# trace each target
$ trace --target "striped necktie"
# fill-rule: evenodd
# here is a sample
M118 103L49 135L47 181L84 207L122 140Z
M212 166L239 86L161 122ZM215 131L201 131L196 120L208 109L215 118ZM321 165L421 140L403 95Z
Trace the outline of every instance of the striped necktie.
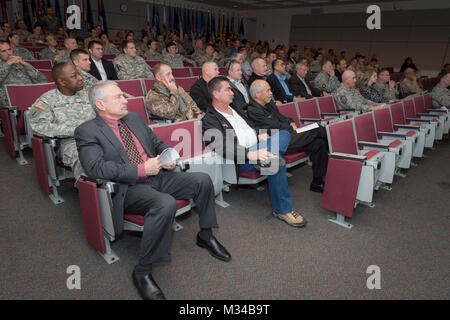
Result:
M125 146L125 149L130 163L133 164L139 164L144 162L138 150L131 134L131 133L126 125L123 121L119 120L118 123L119 130L120 136Z

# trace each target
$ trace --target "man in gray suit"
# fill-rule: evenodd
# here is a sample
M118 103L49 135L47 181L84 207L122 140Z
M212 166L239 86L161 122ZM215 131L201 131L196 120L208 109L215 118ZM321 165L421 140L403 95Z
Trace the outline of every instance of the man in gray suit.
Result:
M126 100L123 93L114 81L102 81L92 87L89 93L89 99L97 114L96 118L81 125L74 131L81 164L90 178L111 180L119 183L119 191L113 196L114 217L114 227L117 234L123 232L123 213L128 212L144 215L145 219L139 261L133 272L134 283L142 297L146 299L163 300L165 296L152 277L152 264L161 261L170 261L171 228L177 206L176 199L193 199L197 206L201 231L197 235L197 245L208 250L211 255L223 261L231 261L231 256L212 234L212 228L218 228L216 219L213 184L208 174L177 172L173 171L175 162L163 165L159 156L168 146L158 138L137 113L128 113Z

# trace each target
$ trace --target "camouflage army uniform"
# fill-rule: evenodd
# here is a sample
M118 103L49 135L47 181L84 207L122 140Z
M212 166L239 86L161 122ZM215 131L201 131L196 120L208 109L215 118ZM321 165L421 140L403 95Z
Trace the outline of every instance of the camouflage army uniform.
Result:
M10 65L3 61L0 61L0 108L8 107L8 101L4 85L11 84L27 84L44 83L48 82L44 74L43 74L30 65L24 66L20 64L16 64Z
M76 69L83 79L83 89L87 91L85 92L89 92L90 88L94 85L99 82L99 80L90 74L84 71L77 67Z
M121 54L115 58L113 62L115 68L117 72L118 77L120 80L143 79L154 79L154 76L149 66L142 57L138 56L131 60L130 60L123 54ZM118 66L117 63L118 62L122 63L122 67Z
M24 42L31 34L29 31L20 29L15 29L17 30L13 30L19 35L20 42Z
M119 55L120 53L119 49L113 44L108 45L110 46L103 46L104 50L103 54L110 54Z
M56 34L59 26L59 22L57 18L54 16L46 15L41 18L41 22L46 25L47 25L48 29L51 34Z
M32 52L24 48L19 46L19 47L13 50L12 49L14 57L15 56L19 56L24 60L33 61L31 60L36 60Z
M59 51L56 49L53 51L49 48L48 47L44 49L40 52L40 59L43 60L49 60L54 61L55 56L58 55Z
M418 93L422 92L422 90L419 86L417 82L418 81L414 81L407 78L405 78L400 82L400 86L402 90L403 94L411 94Z
M159 42L158 40L157 45L157 51L162 52L166 49L166 46L164 42Z
M372 101L365 99L360 93L357 89L348 87L343 84L341 84L337 89L333 95L338 103L339 109L353 109L365 111L370 111L371 107L378 105L378 104Z
M29 38L29 41L32 42L33 46L37 44L35 43L44 43L45 39L45 34L41 34L37 35L35 34L31 34Z
M193 60L186 58L183 56L179 54L172 55L168 54L165 54L163 57L162 61L163 61L171 66L171 68L184 68L184 66L183 62L185 61L189 63L193 66L195 66L195 62Z
M30 124L34 133L41 136L55 138L64 138L61 142L59 153L62 157L62 162L66 165L72 168L74 175L77 180L83 172L79 159L74 137L74 132L76 127L89 120L95 118L96 114L89 102L88 96L85 90L78 91L74 96L68 96L64 95L56 88L45 93L37 99L30 109Z
M205 56L205 52L203 51L195 51L192 55L193 60L194 60L200 64L201 59Z
M393 99L397 99L399 95L397 90L395 86L392 89L389 84L390 83L385 83L383 84L377 81L373 86L378 92L389 100Z
M155 83L152 88L147 94L146 99L146 107L151 114L167 119L171 120L175 122L187 120L195 118L202 113L202 112L190 96L186 93L182 87L178 86L177 94L173 95L167 89L162 87Z
M440 84L439 83L432 89L431 93L432 101L433 108L440 108L443 106L449 108L450 108L450 91L449 89L444 87Z
M335 76L331 76L322 72L319 72L319 73L314 80L314 84L316 88L322 91L326 91L327 93L331 93L335 91L340 85L341 84L337 77Z
M70 56L70 52L69 52L66 50L60 50L56 56L55 55L54 62L57 63L63 63L61 62L68 63L72 63ZM57 59L59 60L56 60Z
M160 53L155 51L156 52L150 52L150 50L147 50L144 54L144 58L145 60L156 61L162 61L163 57Z

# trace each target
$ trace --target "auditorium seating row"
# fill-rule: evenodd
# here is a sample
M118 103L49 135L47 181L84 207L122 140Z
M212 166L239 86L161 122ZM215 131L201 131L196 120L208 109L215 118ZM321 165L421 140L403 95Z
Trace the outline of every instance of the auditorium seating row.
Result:
M320 123L326 127L330 152L330 157L324 193L321 206L337 214L329 220L345 227L352 228L345 218L351 218L355 207L360 203L373 207L373 191L381 189L390 190L394 175L404 176L400 171L410 167L413 157L423 157L423 148L432 148L435 139L440 141L449 130L448 113L444 111L431 110L431 98L429 94L408 97L400 102L372 112L360 114L354 110L339 111L332 96L311 99L296 103L291 103L279 106L280 112L293 119L299 128L314 122ZM138 96L129 100L128 106L130 111L138 112L164 142L178 151L181 157L180 170L208 172L214 182L216 201L219 205L227 206L222 197L222 190L228 191L231 184L247 184L256 185L267 178L257 173L241 173L236 180L234 163L226 163L216 154L204 148L200 127L202 121L194 120L171 124L152 123L144 104L144 96ZM87 240L110 263L119 260L110 247L110 242L116 239L112 222L112 194L117 191L117 185L110 181L93 181L86 178L78 181L78 187L84 226ZM44 139L29 135L19 136L18 142L32 146L39 186L56 204L64 202L57 190L60 182L72 176L70 168L64 167L58 159L58 139ZM131 213L125 213L125 230L142 231L144 217ZM28 102L22 102L22 110L26 110L42 93L56 86L53 84L30 86L36 95L31 98L28 90ZM291 167L310 160L306 154L300 153L295 155L285 156L287 167ZM190 210L192 206L190 199L178 200L177 215ZM145 93L149 82L137 80ZM8 91L11 96L16 98L21 96ZM181 226L175 223L173 229L178 230ZM26 116L22 127L27 128ZM119 86L129 84L126 82L119 82ZM1 114L3 120L6 112L2 110Z

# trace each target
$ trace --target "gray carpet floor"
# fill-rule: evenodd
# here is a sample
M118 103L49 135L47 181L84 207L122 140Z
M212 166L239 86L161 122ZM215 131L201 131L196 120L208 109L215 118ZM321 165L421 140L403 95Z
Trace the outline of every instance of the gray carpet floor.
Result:
M450 143L448 139L425 152L429 157L415 161L420 165L408 170L406 178L395 178L392 191L377 191L374 197L375 208L358 206L351 221L353 228L348 230L329 222L327 218L331 213L321 207L321 194L310 192L311 168L306 165L289 170L293 176L288 179L295 208L307 218L309 224L303 229L292 228L271 216L267 187L261 192L248 188L232 188L223 198L232 205L225 209L216 206L220 228L215 231L215 235L234 257L228 264L215 259L194 244L198 228L198 218L195 210L177 219L185 228L173 234L172 262L155 264L153 275L168 299L405 299L450 299L449 247L450 213L449 207L450 191ZM31 164L20 167L7 153L2 139L0 139L0 222L1 282L0 299L141 299L131 280L131 272L138 259L140 239L139 233L125 233L121 239L112 244L112 248L121 259L110 266L85 240L78 195L73 188L73 180L63 181L60 191L65 203L55 206L38 188L31 151L26 149L25 156ZM81 273L81 290L68 290L66 283L68 277L67 268L72 265L80 266ZM372 265L379 266L381 274L381 290L369 290L366 284L368 277L367 268Z

